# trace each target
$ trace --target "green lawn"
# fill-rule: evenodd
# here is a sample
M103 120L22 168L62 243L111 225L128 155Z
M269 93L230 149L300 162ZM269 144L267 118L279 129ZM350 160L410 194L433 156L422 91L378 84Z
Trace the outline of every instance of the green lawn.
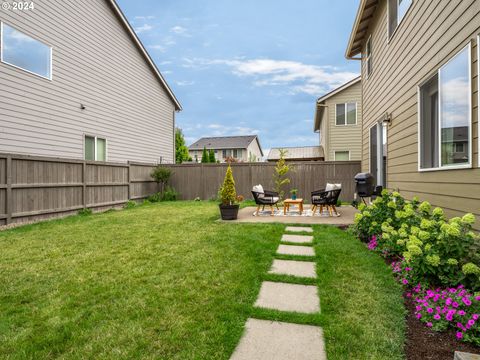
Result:
M338 229L319 226L314 227L319 279L312 282L319 285L322 311L320 315L303 315L262 310L252 308L262 280L294 281L287 277L277 277L267 274L285 226L280 224L231 224L218 222L218 207L213 202L179 202L146 205L128 210L88 216L77 216L0 232L0 359L85 358L118 359L228 359L242 333L244 324L248 316L320 325L324 328L329 359L402 359L404 335L404 313L400 287L394 282L390 271L378 256L370 253L354 238ZM305 279L299 282L312 283Z

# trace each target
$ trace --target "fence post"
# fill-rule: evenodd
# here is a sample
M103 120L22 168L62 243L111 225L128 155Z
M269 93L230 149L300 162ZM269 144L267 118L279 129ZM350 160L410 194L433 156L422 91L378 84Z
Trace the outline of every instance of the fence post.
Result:
M83 208L86 209L87 207L87 178L86 174L87 166L86 161L83 161L82 166L82 186Z
M132 184L131 169L131 165L130 161L127 162L128 166L127 170L128 172L128 200L130 200L132 196Z
M6 192L6 216L7 214L6 223L7 225L11 223L12 219L13 207L12 184L12 156L8 155L6 159L6 181L7 185Z

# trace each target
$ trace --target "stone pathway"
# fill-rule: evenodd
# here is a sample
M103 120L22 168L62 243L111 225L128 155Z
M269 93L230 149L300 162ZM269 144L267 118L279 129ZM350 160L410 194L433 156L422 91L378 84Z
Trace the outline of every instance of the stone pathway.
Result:
M296 324L251 318L247 320L245 332L231 358L233 360L301 360L306 359L327 360L325 349L322 329L316 326ZM307 285L269 281L263 281L258 298L253 306L273 310L312 314L320 312L320 301L316 285ZM268 274L287 275L300 278L316 278L316 263L309 261L275 259ZM283 234L281 241L290 243L305 244L305 245L294 245L280 244L277 250L278 255L292 255L298 257L310 257L315 256L315 249L307 244L313 245L313 235ZM301 232L312 233L313 229L309 227L294 227L288 226L285 231L296 233Z

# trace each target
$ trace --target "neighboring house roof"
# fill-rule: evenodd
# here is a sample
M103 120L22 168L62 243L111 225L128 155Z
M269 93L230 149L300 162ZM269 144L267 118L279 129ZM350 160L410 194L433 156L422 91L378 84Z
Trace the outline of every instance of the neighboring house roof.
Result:
M128 21L124 14L115 0L107 0L112 6L116 14L120 19L136 44L147 62L150 66L163 87L164 88L174 104L177 111L181 111L182 109L181 105L171 89L148 53L146 49L141 41Z
M325 108L321 105L329 98L339 93L353 85L361 81L361 76L359 76L331 91L317 99L314 123L314 131L318 131L320 128L320 124L324 109Z
M257 141L261 154L263 157L263 152L257 135L249 135L245 136L236 136L214 137L205 137L198 140L196 142L189 146L189 150L203 150L204 147L208 149L246 149L253 141Z
M379 2L379 0L360 0L359 6L349 40L345 56L349 59L351 59L362 51L362 45L366 39L368 32L368 27L371 20Z
M304 147L287 147L273 148L271 149L267 158L267 161L274 161L280 159L280 148L287 151L285 158L287 160L319 160L324 158L324 151L322 146L306 146Z

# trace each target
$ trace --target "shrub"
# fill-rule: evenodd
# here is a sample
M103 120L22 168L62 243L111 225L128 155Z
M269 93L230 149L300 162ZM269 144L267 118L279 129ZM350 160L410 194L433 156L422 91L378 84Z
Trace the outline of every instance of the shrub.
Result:
M93 213L92 209L88 208L86 208L79 210L77 213L78 215L83 216L88 216L93 214Z
M285 192L284 189L291 181L288 175L289 171L290 173L291 168L286 162L285 158L288 152L288 151L283 149L279 149L280 156L277 162L274 170L273 179L275 186L275 190L279 195L281 200L284 196Z
M205 146L203 149L201 161L203 163L209 163L209 157L208 152Z
M147 197L147 200L151 203L155 203L161 201L162 195L162 193L158 192Z
M135 201L130 200L126 202L123 206L124 209L130 209L136 207L136 205L137 205Z
M178 197L178 193L177 192L173 187L167 186L161 196L161 201L176 201Z
M221 187L219 192L221 203L224 205L231 205L235 203L236 199L236 195L235 184L231 166L229 165L227 169L222 187Z
M153 169L151 173L151 177L157 182L157 184L161 186L160 190L162 193L169 180L172 174L172 171L168 168L165 167L161 165L159 165Z

